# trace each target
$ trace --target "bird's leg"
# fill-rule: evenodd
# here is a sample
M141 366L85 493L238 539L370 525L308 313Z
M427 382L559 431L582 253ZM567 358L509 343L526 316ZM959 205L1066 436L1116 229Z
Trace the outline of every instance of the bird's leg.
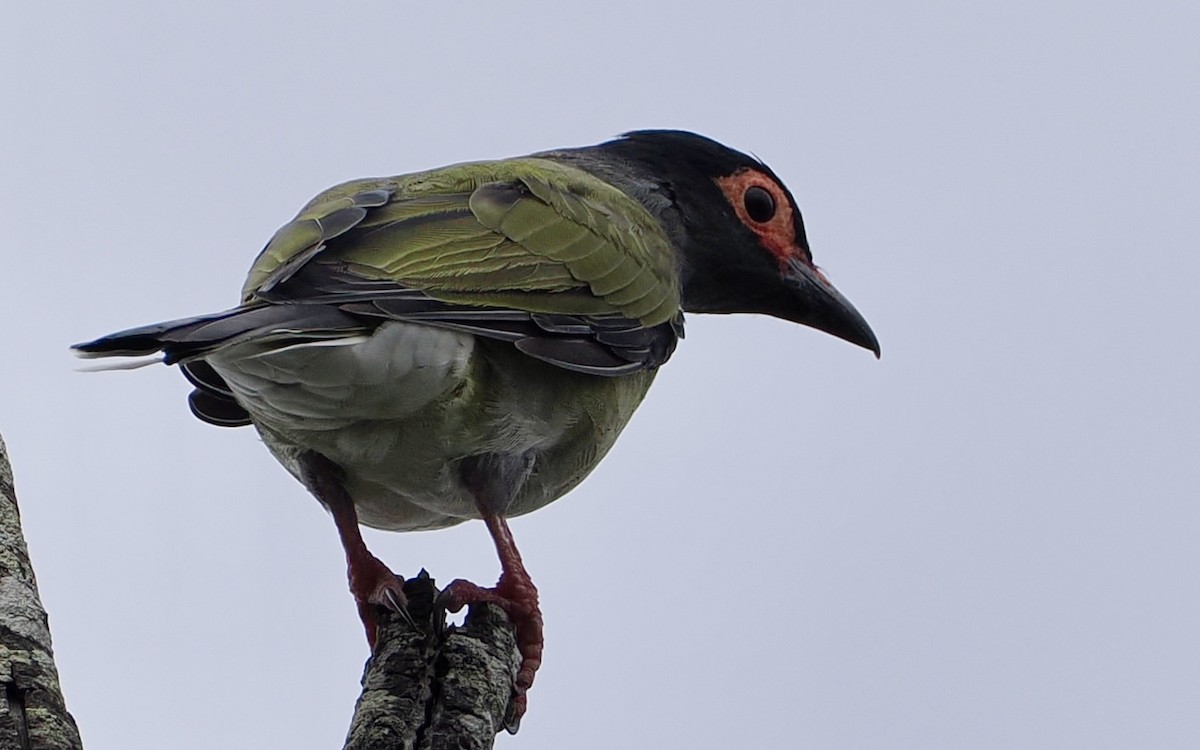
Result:
M349 587L354 598L372 651L375 647L377 626L375 606L383 606L396 612L407 619L406 600L402 588L403 581L395 575L377 558L367 548L361 534L354 505L341 480L341 468L318 453L309 452L302 455L300 461L304 484L332 514L346 556Z
M482 516L495 544L502 570L498 583L494 588L484 588L464 580L454 580L441 592L439 600L448 611L457 612L465 605L483 602L495 604L505 611L515 628L517 644L521 657L521 663L515 679L516 694L512 706L512 716L506 725L514 733L527 707L527 692L542 661L543 643L543 618L539 606L537 590L524 566L504 516L484 509L481 504Z

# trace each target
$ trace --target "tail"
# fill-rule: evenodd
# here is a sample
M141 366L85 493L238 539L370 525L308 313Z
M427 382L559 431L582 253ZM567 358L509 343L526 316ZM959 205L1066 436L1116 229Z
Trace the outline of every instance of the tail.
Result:
M196 388L189 396L189 406L194 415L205 422L220 426L244 426L251 423L249 415L237 401L230 387L203 357L225 346L251 340L260 340L266 345L274 339L285 345L330 338L363 329L362 323L335 307L322 305L251 304L218 313L163 322L121 331L91 341L73 345L71 349L81 358L138 357L143 360L125 365L115 364L94 369L132 369L159 362L179 365L184 375Z

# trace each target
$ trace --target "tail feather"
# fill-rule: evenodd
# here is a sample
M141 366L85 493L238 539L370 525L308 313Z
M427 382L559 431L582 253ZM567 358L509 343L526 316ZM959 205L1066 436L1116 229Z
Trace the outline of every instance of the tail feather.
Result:
M107 335L91 341L72 345L71 349L81 358L97 358L117 356L124 357L145 356L164 351L167 337L190 326L208 321L214 317L210 315L169 321L133 328Z
M180 368L187 380L197 388L216 395L233 397L233 392L224 379L204 359L197 359L181 364Z
M225 427L236 427L249 425L251 421L249 414L237 401L225 380L204 359L194 359L180 364L180 369L189 382L195 386L195 390L189 395L188 402L193 415L210 424Z
M174 364L200 357L228 344L281 331L295 332L297 341L303 339L305 331L312 331L314 338L325 338L333 331L354 331L364 327L360 321L335 307L322 305L284 305L265 304L243 306L215 314L168 321L130 329L71 346L78 355L87 358L148 356L162 351L164 364Z
M79 367L76 371L87 372L118 371L140 369L145 367L162 363L164 359L160 356L145 355L135 361L121 362L109 362ZM106 355L79 354L80 358L93 358Z
M189 395L188 403L193 415L207 423L223 427L239 427L251 424L250 414L235 401L232 396L224 396L212 393L198 387Z
M194 415L211 424L230 427L247 425L251 422L248 412L236 401L230 386L203 357L222 347L247 340L258 339L272 347L292 345L309 340L322 340L338 334L361 331L364 327L361 321L333 306L264 304L244 306L209 315L173 320L130 329L72 346L76 354L84 358L125 357L141 357L140 361L98 366L90 369L134 369L155 363L179 364L184 375L196 388L189 397L189 405Z
M106 335L92 341L76 344L71 347L77 355L86 358L147 356L161 352L165 355L163 361L169 363L180 360L181 356L171 356L179 346L192 341L194 333L208 325L222 320L237 319L260 308L237 308L224 312L167 321L129 329ZM214 346L223 342L219 337L210 340L210 344ZM244 326L240 326L242 333L248 329Z

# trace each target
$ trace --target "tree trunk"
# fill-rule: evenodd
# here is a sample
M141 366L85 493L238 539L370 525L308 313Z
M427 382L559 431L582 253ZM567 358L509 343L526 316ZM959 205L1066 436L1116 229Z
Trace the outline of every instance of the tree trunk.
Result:
M35 579L21 527L12 471L2 438L0 438L0 680L4 687L4 695L0 702L0 750L82 750L82 745L75 722L66 709L53 659L47 616L40 602Z
M425 571L405 584L411 618L421 626L417 629L400 618L383 613L376 650L364 669L363 686L344 750L471 750L491 748L496 734L509 724L513 682L519 663L513 630L504 612L491 605L472 606L462 628L443 626L444 615L432 607L437 590Z

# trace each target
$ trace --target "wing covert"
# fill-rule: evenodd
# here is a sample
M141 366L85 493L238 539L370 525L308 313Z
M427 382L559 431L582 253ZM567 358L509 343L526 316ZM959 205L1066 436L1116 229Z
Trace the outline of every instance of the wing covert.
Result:
M613 375L660 365L669 356L682 329L674 253L665 232L640 204L587 172L542 158L465 165L396 178L348 183L323 193L272 238L255 263L244 289L245 300L293 304L333 304L354 315L417 321L511 342L528 355L574 370Z

